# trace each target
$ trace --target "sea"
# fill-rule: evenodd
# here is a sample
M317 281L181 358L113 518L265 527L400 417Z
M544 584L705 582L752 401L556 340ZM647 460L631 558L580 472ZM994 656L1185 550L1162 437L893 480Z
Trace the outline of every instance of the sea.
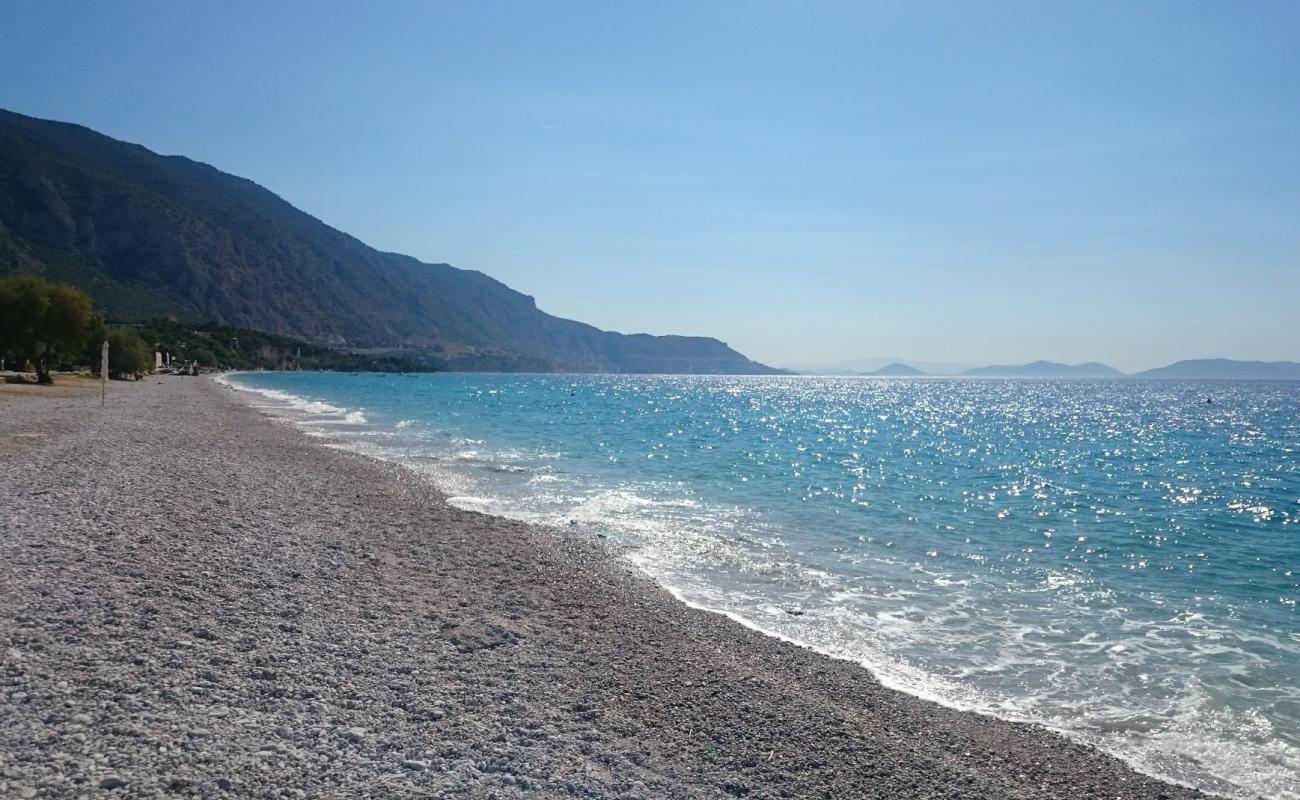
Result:
M1230 797L1300 799L1300 383L875 378L441 374L233 373L222 379L260 407L333 445L401 464L436 484L456 506L555 527L557 535L605 535L635 564L688 604L724 614L757 630L862 664L888 686L956 708L1043 725L1115 754L1146 773Z

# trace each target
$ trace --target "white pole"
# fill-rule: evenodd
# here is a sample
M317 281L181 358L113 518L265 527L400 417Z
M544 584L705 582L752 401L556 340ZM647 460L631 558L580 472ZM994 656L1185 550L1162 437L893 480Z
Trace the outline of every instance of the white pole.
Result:
M101 407L104 407L106 398L106 388L108 379L109 365L109 344L106 340L102 343L101 350Z

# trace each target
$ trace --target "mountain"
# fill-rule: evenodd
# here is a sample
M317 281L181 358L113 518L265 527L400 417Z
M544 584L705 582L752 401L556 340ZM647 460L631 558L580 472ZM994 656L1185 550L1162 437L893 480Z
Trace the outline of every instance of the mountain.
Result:
M977 366L972 364L941 362L930 362L898 357L886 356L882 357L852 359L830 363L789 366L789 370L797 373L821 375L854 374L873 374L884 368L897 364L917 369L928 375L958 375Z
M532 299L481 273L377 250L303 212L257 184L184 157L163 156L76 125L40 120L0 109L0 274L23 271L73 283L86 290L110 317L126 320L162 317L245 328L358 350L434 353L443 368L545 371L738 373L774 373L713 338L618 334L543 313Z
M903 363L895 362L867 374L878 376L885 376L906 377L925 376L927 373L912 366Z
M1122 373L1109 365L1093 362L1076 365L1069 365L1042 360L1022 365L994 365L968 370L963 375L977 377L1020 377L1043 378L1107 378L1122 377Z
M1138 373L1133 377L1156 379L1224 379L1247 380L1300 380L1300 363L1288 361L1273 362L1243 361L1224 359L1191 359Z

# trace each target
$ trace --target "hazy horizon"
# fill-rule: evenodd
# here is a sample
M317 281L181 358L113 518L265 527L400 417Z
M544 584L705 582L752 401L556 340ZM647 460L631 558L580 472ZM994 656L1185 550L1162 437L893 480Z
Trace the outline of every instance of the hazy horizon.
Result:
M1004 367L1026 366L1039 362L1045 362L1070 366L1081 366L1094 363L1115 368L1125 374L1134 374L1184 361L1217 360L1261 363L1297 363L1291 359L1266 360L1220 356L1194 356L1132 369L1123 369L1114 364L1096 359L1072 362L1049 358L1034 358L1022 361L955 362L899 356L867 356L860 358L852 358L827 361L808 361L771 365L784 368L800 370L825 369L860 371L873 371L894 364L902 364L916 367L936 377L955 376L966 370L993 366Z
M1015 2L981 6L823 3L803 7L706 3L649 8L577 3L554 7L230 3L211 7L73 2L12 7L0 38L0 108L84 125L165 154L184 155L258 182L304 210L376 247L484 272L529 295L547 312L619 331L715 336L762 363L780 366L832 362L895 353L909 360L994 364L1100 361L1129 373L1193 357L1300 361L1294 301L1300 294L1300 70L1300 7L1284 4L1097 3L1070 9Z

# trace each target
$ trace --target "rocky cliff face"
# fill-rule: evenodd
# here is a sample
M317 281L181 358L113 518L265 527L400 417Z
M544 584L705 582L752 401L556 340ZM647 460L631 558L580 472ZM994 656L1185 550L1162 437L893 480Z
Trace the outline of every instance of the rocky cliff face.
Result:
M355 348L406 349L437 352L448 368L547 371L739 373L772 372L716 340L702 337L623 335L545 314L530 298L481 273L376 250L306 214L257 184L182 157L166 157L81 127L0 111L0 272L32 271L82 286L112 316L124 318L169 317L207 321Z

